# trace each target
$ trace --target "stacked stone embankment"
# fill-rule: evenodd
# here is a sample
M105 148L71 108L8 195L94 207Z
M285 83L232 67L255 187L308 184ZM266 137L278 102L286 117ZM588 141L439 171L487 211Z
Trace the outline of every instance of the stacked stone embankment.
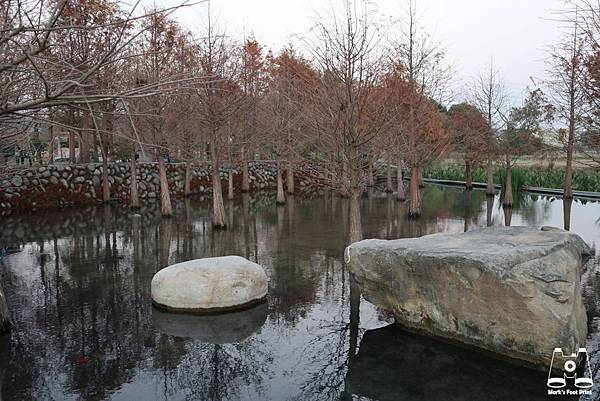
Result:
M59 164L21 169L0 175L0 214L11 212L62 208L73 205L91 205L101 202L103 198L103 167L101 163L74 165ZM130 196L131 168L129 163L109 163L108 168L108 178L111 201L127 202ZM159 199L160 193L158 163L139 163L137 167L138 190L141 200ZM249 179L251 191L270 189L276 187L276 163L265 161L249 162ZM190 185L192 194L208 194L212 193L211 176L211 168L208 164L193 165ZM167 164L167 177L171 194L177 197L184 195L185 179L185 163ZM309 175L307 170L299 170L295 180L299 190L316 184L319 180ZM233 172L234 186L237 193L241 189L242 173L241 168L234 168ZM229 170L223 167L220 172L223 188L227 188Z

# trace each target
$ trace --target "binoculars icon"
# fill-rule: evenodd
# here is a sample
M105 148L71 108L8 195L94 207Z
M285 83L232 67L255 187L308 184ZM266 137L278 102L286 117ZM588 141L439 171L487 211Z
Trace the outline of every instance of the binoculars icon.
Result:
M561 348L555 348L552 357L550 370L547 382L547 386L551 388L559 389L567 386L567 380L573 380L575 388L584 389L590 389L594 384L591 370L586 348L579 348L578 352L570 355L564 355ZM578 361L581 368L578 375Z

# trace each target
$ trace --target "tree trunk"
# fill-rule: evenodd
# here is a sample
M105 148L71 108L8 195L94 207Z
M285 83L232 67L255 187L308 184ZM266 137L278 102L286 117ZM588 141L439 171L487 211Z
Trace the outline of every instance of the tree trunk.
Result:
M504 205L508 207L512 207L513 203L512 179L512 167L509 162L508 164L507 162L506 179L505 188L505 192L503 204Z
M495 196L494 175L493 167L493 163L491 158L488 158L487 167L487 195L490 196Z
M417 171L418 171L418 182L419 188L424 188L425 184L424 183L423 170L420 166Z
M233 170L233 166L234 165L230 164L228 172L228 197L229 201L234 199L234 185Z
M161 212L162 216L167 217L173 216L172 206L170 197L168 181L167 177L165 164L163 155L159 153L158 156L159 178L160 188Z
M215 145L211 143L212 174L213 204L213 218L212 220L213 228L218 229L226 229L225 212L220 174L220 166L219 157L216 150Z
M75 136L74 132L69 132L69 155L70 163L73 164L76 162L75 145Z
M281 167L281 163L278 159L277 164L277 196L276 201L277 205L281 205L285 204L285 195L284 191L282 174Z
M393 191L392 172L392 166L391 159L389 156L387 159L387 171L386 188L386 192L388 193L392 193Z
M421 202L419 182L419 169L416 165L411 168L411 177L409 187L410 206L409 209L409 216L415 218L420 216L421 212Z
M248 161L246 159L246 147L247 146L243 145L241 150L242 160L242 189L241 187L242 192L249 192L250 190L249 177L248 165Z
M88 163L89 161L89 153L87 141L85 139L85 133L82 129L79 132L79 163Z
M373 162L372 157L369 153L368 160L368 187L374 187L375 181L374 181Z
M350 226L349 239L350 243L354 243L363 240L361 217L360 203L362 195L362 190L359 188L353 188L351 192L350 207Z
M131 158L130 185L131 208L136 209L140 207L138 187L137 176L137 170L136 155L132 154Z
M103 202L106 203L110 202L110 184L108 180L108 159L106 151L103 146L102 165L102 174L103 196Z
M348 198L350 194L349 195L348 188L348 173L347 162L343 160L342 167L342 175L340 185L340 197L344 198ZM335 176L331 178L335 179Z
M398 189L397 196L397 201L402 202L406 200L406 196L405 191L403 179L403 173L401 167L401 162L399 159L398 163L397 174L397 185Z
M54 128L53 124L50 124L49 131L49 144L48 148L49 156L49 164L53 164L54 162L54 151L55 143ZM2 150L0 147L0 165L3 165L4 159L4 155Z
M11 327L10 317L7 304L6 298L3 292L2 286L0 282L0 334L4 333L9 331Z
M466 189L470 191L471 190L473 189L472 172L472 166L470 161L466 161L465 164L465 175L466 181L465 186L466 184Z
M295 193L294 177L294 173L293 164L291 160L288 160L287 171L287 193L291 195Z
M188 198L191 194L191 175L192 165L190 162L186 162L185 169L184 196Z
M564 192L563 199L573 199L572 177L573 173L573 160L574 138L574 133L575 129L574 122L574 116L570 122L569 131L569 135L567 147L567 155L565 175L564 188Z

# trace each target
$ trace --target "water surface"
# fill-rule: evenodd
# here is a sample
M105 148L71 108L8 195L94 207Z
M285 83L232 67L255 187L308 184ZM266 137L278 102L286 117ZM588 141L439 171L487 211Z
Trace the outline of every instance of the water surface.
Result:
M342 262L348 223L348 202L326 193L315 196L292 198L285 207L276 207L272 194L262 193L227 202L228 230L212 232L208 200L199 198L177 203L175 217L161 220L157 205L149 205L137 215L119 206L68 210L22 217L4 217L0 229L0 275L17 327L11 335L0 339L0 400L275 400L546 400L546 375L509 365L473 351L405 333L390 324L393 319L361 298ZM563 225L563 201L554 198L521 195L511 216L505 216L498 199L488 203L484 192L432 186L425 189L423 219L407 220L406 207L385 194L373 192L363 199L364 237L390 238L414 237L439 232L460 232L490 225L504 225L507 218L514 225ZM164 266L191 259L232 254L243 256L264 266L270 279L268 302L254 309L226 316L196 317L164 314L152 308L149 295L152 276ZM593 258L585 274L585 298L591 330L588 347L593 359L596 381L600 384L599 325L600 266ZM571 229L600 249L600 204L575 202L571 206Z

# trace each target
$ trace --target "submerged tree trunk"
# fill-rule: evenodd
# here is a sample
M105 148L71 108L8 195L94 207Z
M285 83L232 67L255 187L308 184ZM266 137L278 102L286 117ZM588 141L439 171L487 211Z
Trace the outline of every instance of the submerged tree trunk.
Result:
M573 199L564 199L563 202L564 224L564 229L568 231L570 231L571 225L571 213L573 201Z
M246 147L247 146L243 145L241 150L242 160L242 186L241 188L242 192L250 192L249 175L248 162L246 158Z
M140 207L138 187L137 176L137 169L136 156L134 153L131 157L130 180L130 196L131 208L136 209Z
M212 220L213 228L220 229L226 229L225 212L220 174L220 164L218 155L214 144L211 144L212 172L213 206L213 218Z
M277 160L277 196L276 201L277 205L284 205L285 203L285 194L283 184L283 180L281 168L281 161Z
M387 159L387 169L386 188L386 192L391 193L393 192L392 171L392 166L391 159L389 156Z
M1 283L0 284L0 334L10 331L11 325L10 318L7 304L5 295L4 294Z
M493 215L494 197L489 196L487 197L486 222L488 227L492 227L493 225Z
M419 169L416 165L411 168L411 177L409 187L409 195L410 199L409 216L412 217L419 217L421 213L421 202L419 180Z
M160 188L161 214L165 217L168 217L172 215L172 208L167 177L165 164L163 155L159 153L158 156L159 178Z
M191 172L192 166L190 162L186 162L185 168L184 189L184 196L187 197L191 195Z
M512 223L512 213L513 211L511 206L504 206L503 208L505 219L505 225L506 227L510 227Z
M397 188L398 186L397 199L398 201L402 202L406 200L405 188L404 187L403 174L401 166L402 166L401 160L398 161L397 176Z
M490 196L495 196L494 175L493 167L493 163L491 158L489 158L487 163L487 167L486 171L487 175L487 195Z
M350 206L350 220L349 239L350 243L354 243L363 240L361 217L360 203L362 195L362 191L361 188L353 188L351 193Z
M465 164L465 181L466 189L469 190L469 191L473 189L472 170L472 165L470 161L466 161Z
M295 192L294 177L294 173L293 164L291 160L288 160L287 171L287 193L290 194L294 194Z
M508 207L512 207L513 203L512 177L512 166L511 166L509 161L507 161L506 178L505 188L505 192L503 204L504 205Z

